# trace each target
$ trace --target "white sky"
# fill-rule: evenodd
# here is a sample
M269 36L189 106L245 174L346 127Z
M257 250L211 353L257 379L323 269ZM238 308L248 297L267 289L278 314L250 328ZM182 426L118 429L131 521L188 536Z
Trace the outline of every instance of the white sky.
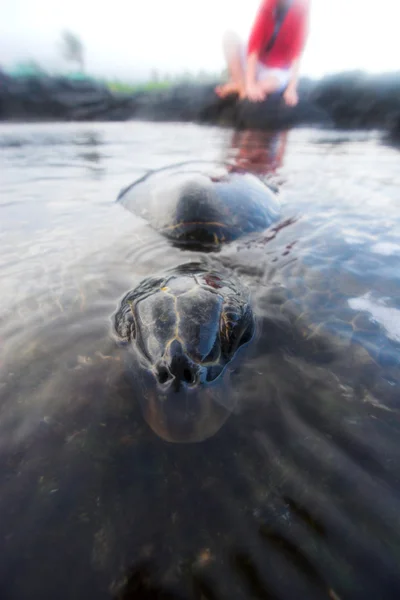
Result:
M58 69L66 66L60 58L59 48L60 32L67 27L77 33L85 43L87 69L90 73L132 79L152 69L157 69L160 73L204 70L217 72L224 66L220 39L225 29L233 27L243 38L247 37L259 4L260 0L204 0L197 2L189 0L29 0L0 0L0 66L7 67L18 61L32 58L42 63L45 67ZM303 61L302 74L319 77L323 74L358 68L373 72L400 70L400 0L312 0L311 31Z

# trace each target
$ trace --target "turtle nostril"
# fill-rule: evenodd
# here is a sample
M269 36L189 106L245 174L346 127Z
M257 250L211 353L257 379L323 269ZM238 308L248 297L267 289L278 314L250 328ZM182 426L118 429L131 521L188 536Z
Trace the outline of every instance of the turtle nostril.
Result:
M171 362L169 366L169 371L172 376L179 382L185 383L189 385L195 384L197 380L197 369L195 365L189 360L187 356L183 355L177 355L173 356Z
M171 377L171 376L168 370L165 366L162 366L158 368L157 373L157 378L160 384L163 384L167 382Z
M195 379L193 372L188 368L185 368L183 371L183 379L188 383L194 383Z

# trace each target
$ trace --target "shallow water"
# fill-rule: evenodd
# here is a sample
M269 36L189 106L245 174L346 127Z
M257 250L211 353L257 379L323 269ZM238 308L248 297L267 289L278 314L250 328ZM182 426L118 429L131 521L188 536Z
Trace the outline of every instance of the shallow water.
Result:
M6 599L171 598L220 599L399 598L400 588L399 366L400 358L400 277L399 266L400 183L399 152L381 144L377 136L301 130L275 136L178 124L125 123L121 124L3 125L0 129L0 454L0 597ZM149 169L190 160L232 160L265 177L280 189L283 216L277 228L228 246L206 259L232 269L251 289L257 321L257 335L244 358L235 388L238 407L215 437L199 444L185 445L163 443L145 424L124 364L124 353L110 334L110 317L122 295L146 276L200 256L173 248L142 221L114 202L120 189Z

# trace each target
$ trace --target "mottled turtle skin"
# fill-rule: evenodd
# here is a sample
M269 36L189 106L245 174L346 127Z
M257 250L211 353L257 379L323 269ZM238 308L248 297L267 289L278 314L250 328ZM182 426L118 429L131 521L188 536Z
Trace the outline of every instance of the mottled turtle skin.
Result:
M123 297L113 319L114 328L120 342L129 345L132 371L136 380L142 380L140 400L145 419L155 433L167 441L188 442L204 440L217 432L233 409L231 395L227 395L226 387L230 369L240 349L253 338L255 323L248 292L236 278L222 271L210 270L198 263L187 263L179 266L158 277L148 277Z
M261 231L267 228L280 217L280 204L274 191L258 177L245 171L224 163L200 161L176 164L148 173L120 192L117 201L132 213L147 220L153 228L176 245L184 247L216 250L224 243L231 242L247 234Z

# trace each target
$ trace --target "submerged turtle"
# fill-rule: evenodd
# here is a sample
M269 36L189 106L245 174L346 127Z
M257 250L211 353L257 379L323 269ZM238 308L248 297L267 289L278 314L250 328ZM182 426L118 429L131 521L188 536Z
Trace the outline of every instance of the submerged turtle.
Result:
M202 250L219 248L222 243L233 241L244 235L264 230L280 217L280 205L273 190L257 176L227 164L204 161L176 164L148 173L120 192L117 201L133 213L147 220L151 226L171 241L182 246L196 247Z
M222 268L209 269L196 262L182 265L158 277L149 277L125 295L114 317L115 330L120 340L130 344L136 378L142 381L141 403L145 418L155 432L169 441L198 441L213 435L226 420L233 408L234 400L226 392L227 375L240 347L251 341L254 330L254 319L247 290L238 279ZM279 203L273 191L258 177L224 164L205 162L181 163L147 174L120 193L118 199L125 208L145 219L159 232L177 245L204 250L215 249L244 235L266 229L279 218Z
M114 316L115 331L120 341L129 345L135 379L141 381L140 403L146 420L157 434L168 441L199 441L213 435L224 423L234 407L232 396L227 396L225 384L239 350L253 338L255 323L248 292L236 278L204 267L198 263L186 263L171 270L161 277L148 277L124 296Z
M213 435L225 422L235 405L232 390L226 390L230 372L242 356L241 347L251 341L255 328L255 318L250 301L250 292L232 273L233 269L221 266L225 257L215 256L213 268L196 263L185 264L159 276L149 277L123 298L114 318L115 330L120 340L130 345L135 379L142 382L140 398L145 418L155 432L169 441L199 441ZM206 163L185 163L180 166L176 165L146 176L121 193L120 201L133 212L145 217L162 234L179 245L201 248L218 247L223 243L266 228L279 217L278 202L272 191L256 177L242 172L230 172L228 167ZM372 374L371 362L382 358L387 362L393 361L387 351L386 336L381 337L379 356L372 355L371 349L380 335L378 326L370 323L368 318L352 310L343 291L347 285L340 285L340 293L334 281L323 278L308 265L301 274L296 261L287 260L288 264L279 269L280 274L291 279L291 292L280 284L267 295L264 288L260 308L264 319L262 343L264 351L278 353L281 346L289 356L295 352L321 364L334 362L344 375L357 364L362 379L366 368ZM255 244L251 260L263 262L257 252L258 241L253 237L248 244ZM286 247L282 253L283 260L288 251ZM341 356L346 358L345 364L341 364ZM297 280L301 286L292 287Z

